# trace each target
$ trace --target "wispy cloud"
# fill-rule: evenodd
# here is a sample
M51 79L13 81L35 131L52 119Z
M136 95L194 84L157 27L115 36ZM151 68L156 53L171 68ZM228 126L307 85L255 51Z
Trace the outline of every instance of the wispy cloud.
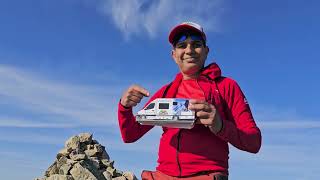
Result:
M277 121L265 122L261 122L260 124L262 128L271 129L299 129L316 128L320 128L320 120L316 121L316 120L307 121L304 120L300 121Z
M38 122L35 120L27 120L23 119L3 118L0 117L0 127L20 128L69 128L76 127L78 126L72 123L52 123Z
M133 35L144 35L147 33L149 37L153 37L160 32L167 32L174 24L185 21L194 21L200 23L208 31L220 31L219 22L221 15L225 8L222 0L203 0L200 2L195 0L191 0L186 3L184 0L174 0L176 1L168 0L101 0L103 5L100 10L109 17L120 31L128 38Z
M0 120L0 126L43 127L51 126L52 127L57 127L62 125L69 126L72 124L77 125L113 125L117 123L116 118L116 105L117 99L115 98L118 92L116 87L96 87L52 81L40 76L42 74L35 74L24 70L9 66L0 65L0 95L2 100L0 105L14 108L16 114L14 117L7 115L3 112L6 117L2 116ZM25 118L17 118L18 113L23 110L28 112L25 114L32 114L37 116L38 121ZM61 125L55 125L58 121ZM50 123L45 121L50 121Z
M39 145L47 144L45 145L59 145L62 147L66 139L66 138L65 136L64 138L62 133L53 135L49 134L54 132L34 132L36 131L30 132L26 132L10 131L0 132L1 136L0 137L0 142L20 143L36 144ZM1 153L2 151L2 150L0 151Z
M81 85L77 85L49 80L40 74L33 73L25 69L20 69L12 66L0 65L0 94L1 98L0 107L11 107L14 113L11 114L2 109L0 119L0 128L2 128L0 141L16 143L27 143L40 144L59 145L63 144L67 137L81 132L82 127L92 130L96 127L109 126L109 128L104 128L98 140L104 142L109 146L117 150L125 150L139 152L146 152L151 153L156 151L153 140L159 138L160 128L154 128L148 135L138 142L133 144L124 144L121 139L117 126L116 110L119 96L119 87L93 87ZM7 128L15 130L14 131L6 130ZM93 129L87 127L93 125ZM68 132L63 131L68 128ZM106 135L107 131L110 134ZM99 131L97 128L95 132Z
M301 113L297 110L296 109L283 107L284 108L277 108L273 107L254 104L253 109L253 113L258 125L262 128L267 129L297 129L320 128L320 118L316 117L309 117L301 115Z

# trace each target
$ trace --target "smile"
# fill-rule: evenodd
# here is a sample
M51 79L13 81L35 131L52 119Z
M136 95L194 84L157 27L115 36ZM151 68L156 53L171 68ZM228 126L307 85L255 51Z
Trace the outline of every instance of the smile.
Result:
M188 57L190 58L185 58L182 60L189 62L196 62L197 60L197 58L193 57Z

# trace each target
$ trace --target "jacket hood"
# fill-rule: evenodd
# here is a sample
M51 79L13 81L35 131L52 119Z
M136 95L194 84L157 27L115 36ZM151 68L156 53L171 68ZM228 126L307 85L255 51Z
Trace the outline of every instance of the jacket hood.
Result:
M201 74L202 75L206 76L212 79L215 79L221 77L222 72L221 71L220 67L215 63L212 63L202 69Z

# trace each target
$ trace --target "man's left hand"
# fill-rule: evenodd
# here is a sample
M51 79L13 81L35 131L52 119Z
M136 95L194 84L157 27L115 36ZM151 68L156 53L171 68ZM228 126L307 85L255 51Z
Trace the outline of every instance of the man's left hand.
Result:
M197 117L196 122L198 124L202 124L207 127L215 134L219 132L222 128L222 120L219 114L214 105L208 103L204 100L194 99L192 99L188 102L190 103L188 107L191 110L195 111L196 119Z

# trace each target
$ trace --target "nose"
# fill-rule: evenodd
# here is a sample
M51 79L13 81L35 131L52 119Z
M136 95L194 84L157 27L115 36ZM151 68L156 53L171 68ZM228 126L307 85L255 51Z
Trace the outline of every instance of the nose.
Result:
M191 43L188 43L186 48L185 49L185 53L187 53L188 54L193 52L194 50L194 49Z

